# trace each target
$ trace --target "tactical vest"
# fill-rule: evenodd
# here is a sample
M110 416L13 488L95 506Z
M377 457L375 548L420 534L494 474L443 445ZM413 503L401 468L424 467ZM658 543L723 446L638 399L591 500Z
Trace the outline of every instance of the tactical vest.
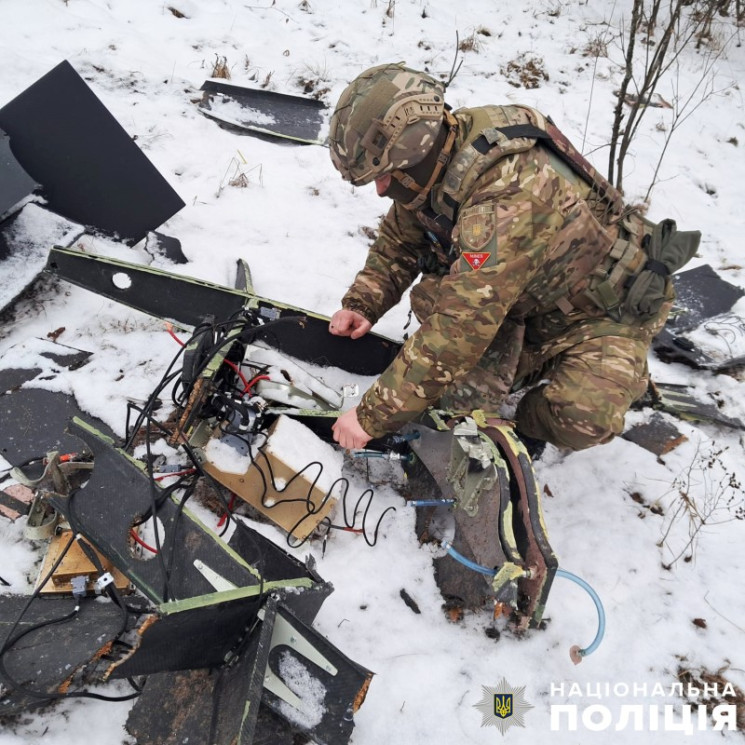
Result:
M624 205L621 193L582 156L550 119L534 109L525 106L485 107L457 111L472 121L468 131L462 124L460 146L449 164L441 182L433 189L429 205L415 213L433 239L433 250L440 268L438 273L445 273L456 256L451 244L451 237L461 203L480 185L479 181L503 158L529 150L539 143L548 149L557 171L570 178L574 176L586 186L587 200L601 225L618 233L608 253L581 284L570 294L552 300L561 311L601 309L618 320L644 320L655 315L665 300L671 297L670 275L694 256L700 240L700 232L678 232L674 221L668 220L655 224Z

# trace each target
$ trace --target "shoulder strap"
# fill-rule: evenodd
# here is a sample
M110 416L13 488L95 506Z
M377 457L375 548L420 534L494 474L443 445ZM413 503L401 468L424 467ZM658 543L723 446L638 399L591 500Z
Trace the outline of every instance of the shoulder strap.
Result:
M547 118L545 130L532 124L521 124L498 128L501 133L509 139L518 138L531 138L539 140L548 147L556 154L576 173L585 181L594 187L601 197L608 201L613 212L620 215L624 209L622 194L607 179L598 172L553 123ZM480 148L490 147L487 139L483 135L472 144L481 152Z
M462 115L463 120L468 122L461 131L462 140L457 151L449 163L440 187L432 193L432 207L436 212L445 214L451 220L456 219L457 211L464 196L470 192L473 186L493 165L504 157L531 149L537 142L531 137L509 138L501 133L500 128L513 126L531 120L531 110L520 106L486 106L473 109L462 109L454 113Z

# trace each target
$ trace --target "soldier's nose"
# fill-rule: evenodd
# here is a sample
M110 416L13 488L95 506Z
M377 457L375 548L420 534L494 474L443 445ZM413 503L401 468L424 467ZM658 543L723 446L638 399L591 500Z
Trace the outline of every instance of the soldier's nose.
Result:
M390 185L392 179L391 174L385 174L378 177L375 180L376 189L378 196L384 196Z

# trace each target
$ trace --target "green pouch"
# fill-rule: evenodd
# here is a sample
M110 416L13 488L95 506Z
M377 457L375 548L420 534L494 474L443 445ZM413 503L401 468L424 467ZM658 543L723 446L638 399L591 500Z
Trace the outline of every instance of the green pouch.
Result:
M648 256L645 266L631 282L623 306L623 311L644 321L654 317L659 311L666 299L670 297L668 290L671 275L682 267L696 254L701 238L701 231L678 231L674 220L666 219L657 224L644 220L644 237L641 244Z

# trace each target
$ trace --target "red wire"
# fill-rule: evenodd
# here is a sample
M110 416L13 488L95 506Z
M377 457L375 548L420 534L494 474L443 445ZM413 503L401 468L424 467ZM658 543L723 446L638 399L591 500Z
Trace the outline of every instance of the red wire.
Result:
M174 333L172 324L166 323L166 328L169 334L180 346L184 346L186 344Z
M231 496L228 505L228 512L224 513L219 520L216 527L220 528L224 525L229 513L231 513L234 507L235 503L236 497L235 493L231 493Z
M269 376L263 375L256 376L251 382L248 382L241 370L236 364L229 360L225 359L224 362L226 364L237 374L244 386L243 394L245 395L258 380L269 379ZM166 328L169 334L179 345L183 347L186 344L177 336L173 330L172 324L167 323Z
M143 541L137 533L133 527L130 531L130 535L135 542L150 552L156 554L159 552Z
M238 375L244 385L244 393L248 390L249 384L239 367L236 364L229 360L225 359L224 362L226 364Z
M270 380L270 375L256 375L250 382L246 384L246 388L244 390L244 394L250 391L250 390L258 381L263 380Z
M169 473L164 473L158 476L153 477L153 481L160 481L167 478L174 477L191 474L195 473L196 469L193 468L180 471Z

